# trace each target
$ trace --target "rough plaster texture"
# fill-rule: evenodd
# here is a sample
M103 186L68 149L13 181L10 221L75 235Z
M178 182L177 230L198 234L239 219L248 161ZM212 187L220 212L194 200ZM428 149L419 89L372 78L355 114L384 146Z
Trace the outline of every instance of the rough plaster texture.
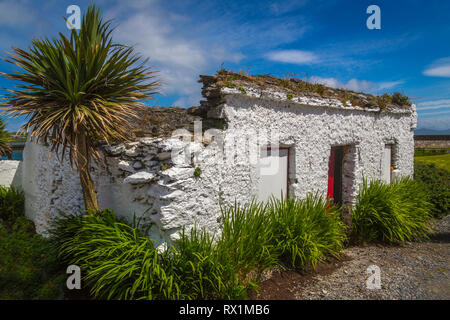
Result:
M105 148L107 164L94 166L91 173L96 186L100 208L112 208L117 213L131 219L133 213L154 225L150 230L150 236L161 244L177 238L182 227L191 227L195 224L212 232L220 232L220 205L230 206L236 201L243 203L249 202L257 193L260 174L256 156L250 150L260 150L278 139L281 145L290 148L289 195L302 198L310 192L326 193L329 154L331 146L345 145L343 181L344 202L348 204L354 200L363 175L378 179L381 175L381 157L385 143L395 143L395 171L402 175L412 175L414 150L413 131L417 122L415 107L410 110L370 111L349 105L343 106L339 100L300 97L296 99L288 99L286 94L278 92L259 92L246 87L246 93L236 89L224 88L225 102L217 106L214 111L216 117L226 120L227 128L218 136L218 130L204 133L208 144L197 136L194 141L184 143L177 138L143 138L135 142ZM77 213L84 209L77 172L71 169L66 159L61 163L54 155L49 157L47 148L28 141L24 153L24 170L23 185L26 195L26 214L35 221L38 232L45 233L50 220L62 212ZM201 168L200 177L194 177L194 169ZM267 134L268 140L262 139L263 133ZM187 155L187 161L179 162Z
M21 170L22 168L21 161L9 160L1 160L0 163L0 186L3 186L8 187L12 185L16 187L20 186L21 180Z

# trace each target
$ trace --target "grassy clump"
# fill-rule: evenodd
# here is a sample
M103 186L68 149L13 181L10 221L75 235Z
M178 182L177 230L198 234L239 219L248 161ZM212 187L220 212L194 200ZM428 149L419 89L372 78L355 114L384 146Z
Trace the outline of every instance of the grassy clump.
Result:
M239 85L238 89L244 94L246 94L247 93L245 88L240 85Z
M391 97L392 103L402 106L405 105L411 105L411 103L408 97L398 92L394 92Z
M24 215L24 207L25 201L23 192L13 187L6 187L0 186L0 219L4 222L13 222L19 217Z
M304 201L293 199L284 200L273 199L270 208L270 212L271 228L274 239L273 246L279 250L280 259L294 267L304 267L311 264L315 267L322 258L328 255L337 256L343 248L346 237L345 232L345 226L340 218L341 214L341 209L335 206L328 207L327 201L317 195L308 195Z
M109 210L100 211L92 215L78 216L66 216L56 221L51 232L53 241L59 252L59 257L66 263L78 265L83 272L85 284L91 288L93 298L109 299L244 299L249 289L255 287L255 282L248 276L251 271L264 269L277 263L273 255L266 261L264 245L259 241L265 235L258 232L263 224L262 216L246 214L254 209L224 211L224 233L217 243L207 231L193 228L187 234L183 231L180 238L167 250L160 252L156 249L152 240L144 236L144 232L138 225L130 226L121 221ZM248 218L241 223L234 220L243 214ZM262 253L260 257L253 249L259 248ZM243 240L234 241L237 237Z
M110 210L103 210L92 214L81 216L66 216L56 221L51 232L51 238L59 253L59 258L67 263L78 265L82 271L84 283L91 288L91 293L94 298L113 299L179 299L179 290L173 286L173 277L166 274L162 264L163 257L159 255L151 240L143 235L143 230L137 225L131 226L115 216Z
M91 288L91 293L94 298L114 299L245 299L249 290L256 288L263 272L280 264L288 255L293 266L300 267L316 263L327 254L337 255L345 237L337 208L327 208L327 202L317 197L308 197L305 202L298 200L274 200L270 203L253 203L242 206L238 204L222 210L222 218L223 224L221 236L216 239L208 232L194 227L188 232L182 232L180 238L164 251L157 251L153 242L138 225L129 225L120 220L110 211L100 211L92 215L78 216L67 216L57 220L51 232L52 240L59 252L59 257L66 263L79 265L83 273L85 284Z
M193 176L198 179L201 177L201 173L202 171L200 167L197 167L194 169Z
M35 233L34 223L24 217L23 206L23 195L16 190L12 189L2 188L2 206L1 210L2 218L0 222L0 300L9 299L19 300L50 299L56 299L61 297L63 284L66 278L65 273L60 269L54 252L51 247L50 241Z
M425 190L419 182L415 181L408 177L393 181L389 185L378 180L369 182L364 178L355 206L351 211L352 219L352 236L354 240L361 241L380 241L386 243L401 243L407 241L419 240L426 237L431 230L427 225L431 217L430 211L431 207Z
M240 276L242 281L250 281L254 280L258 281L260 276L263 271L271 268L278 264L278 251L274 244L274 231L268 214L269 206L268 204L253 202L247 205L241 205L237 203L233 206L222 210L222 215L223 227L221 237L217 243L217 249L220 255L231 262L235 267Z
M429 196L429 200L432 205L431 211L434 217L440 218L450 213L450 172L431 163L423 163L416 160L414 170L414 179L422 183Z

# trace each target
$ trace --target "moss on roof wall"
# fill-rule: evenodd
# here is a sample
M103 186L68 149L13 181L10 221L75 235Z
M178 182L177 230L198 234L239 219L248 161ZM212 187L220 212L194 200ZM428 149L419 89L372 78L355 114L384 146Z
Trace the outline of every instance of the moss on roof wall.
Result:
M285 92L289 99L298 96L332 98L340 100L345 107L348 100L352 105L370 109L377 108L384 110L391 107L407 109L411 107L411 103L408 97L397 92L391 95L385 94L378 96L343 89L339 89L328 87L322 84L312 83L296 78L279 78L269 75L250 75L243 73L235 73L231 71L222 69L218 71L214 76L200 76L205 88L214 84L218 89L226 87L239 89L245 95L245 85L262 89L270 89ZM203 92L204 96L209 98L212 94Z

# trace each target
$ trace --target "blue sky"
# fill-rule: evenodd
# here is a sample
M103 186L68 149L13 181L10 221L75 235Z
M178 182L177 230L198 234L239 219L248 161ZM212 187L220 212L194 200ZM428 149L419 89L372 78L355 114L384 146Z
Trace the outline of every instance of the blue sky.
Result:
M101 7L106 18L114 18L117 26L113 36L115 41L135 46L142 55L150 58L149 65L158 71L165 85L154 101L154 105L174 105L189 107L199 104L201 87L197 81L199 74L212 74L222 66L235 71L243 70L253 74L270 74L281 77L290 74L316 82L376 94L398 91L409 96L417 106L419 117L419 128L450 129L450 1L427 0L383 1L332 1L310 0L288 1L175 1L143 0L127 1L97 0L96 4ZM56 36L58 32L67 33L64 19L68 5L76 4L84 11L92 1L30 0L0 0L0 57L5 58L7 50L12 46L26 48L33 38ZM370 30L366 27L367 7L374 4L381 8L381 30ZM7 129L16 131L24 119L7 119ZM2 61L0 67L1 72L10 72L15 68ZM0 78L0 90L11 87L13 83Z

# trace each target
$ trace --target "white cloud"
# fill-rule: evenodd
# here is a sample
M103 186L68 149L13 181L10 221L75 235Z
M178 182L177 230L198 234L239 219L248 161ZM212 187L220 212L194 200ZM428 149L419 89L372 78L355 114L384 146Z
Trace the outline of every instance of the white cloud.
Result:
M353 78L346 82L342 82L335 78L324 78L317 76L311 76L308 81L312 83L320 83L330 87L347 89L358 92L372 92L376 93L379 91L390 89L395 87L403 83L403 81L378 82L373 82L364 80L360 80Z
M446 114L450 114L450 110L443 110L445 111L431 112L420 113L420 115L424 116L435 115Z
M422 128L439 130L443 130L450 129L450 99L439 99L441 100L426 101L417 103L416 105L419 118L418 119L418 128Z
M422 118L419 114L418 123L418 128L428 129L441 130L445 130L450 129L450 116L442 116L430 118Z
M448 58L443 58L436 61L432 64L425 70L424 69L423 74L427 76L444 77L450 77L450 57L446 57Z
M281 50L279 51L272 51L266 54L265 56L268 60L285 63L297 64L301 65L306 64L317 63L319 60L317 56L313 53L308 51L294 50Z
M239 52L231 51L225 46L206 42L198 36L191 34L187 36L183 34L187 29L186 25L190 23L189 17L168 12L155 2L150 6L146 6L145 2L135 1L132 7L127 7L128 13L126 19L120 21L114 33L115 41L135 46L137 51L144 57L150 57L149 65L159 71L159 75L164 85L161 91L162 95L176 94L180 97L174 104L185 106L198 105L201 95L201 86L197 81L201 73L208 73L211 68L219 68L221 62L239 62L244 56ZM120 3L108 13L112 16L117 16L123 7Z
M440 99L442 100L428 101L424 102L420 102L416 104L417 108L418 111L425 110L434 110L438 109L447 108L450 110L450 99Z

